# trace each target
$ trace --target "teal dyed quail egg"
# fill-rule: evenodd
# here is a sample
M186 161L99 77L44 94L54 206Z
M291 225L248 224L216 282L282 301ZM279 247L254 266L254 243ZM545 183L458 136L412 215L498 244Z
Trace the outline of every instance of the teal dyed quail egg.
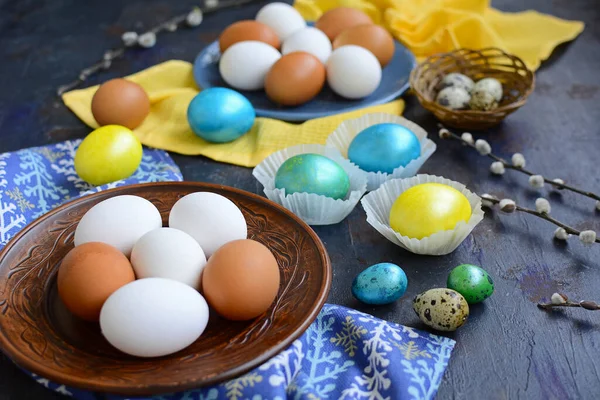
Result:
M423 292L415 297L413 301L413 309L423 323L432 328L441 331L454 331L463 325L466 321L469 315L469 307L467 302L463 296L454 290L445 288L435 288Z
M489 111L494 109L498 107L498 103L494 97L490 92L476 89L472 93L471 100L470 98L469 106L472 110Z
M481 91L487 92L492 95L496 102L500 102L503 96L503 88L501 82L494 78L485 78L476 82L473 88L473 93Z
M458 73L451 73L444 76L439 85L439 90L449 87L459 87L464 89L470 93L474 86L474 81L466 75Z
M471 97L465 89L461 87L451 86L441 90L438 94L436 99L437 103L447 108L454 110L458 110L465 109L469 107L469 102Z

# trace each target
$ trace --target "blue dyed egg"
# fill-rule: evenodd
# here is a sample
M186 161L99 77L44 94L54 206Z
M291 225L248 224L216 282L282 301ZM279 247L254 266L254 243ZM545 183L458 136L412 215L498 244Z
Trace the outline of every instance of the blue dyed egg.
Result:
M344 199L349 191L350 185L349 177L345 170L338 164L332 160L322 155L309 153L294 156L285 161L279 168L275 177L275 187L281 189L285 189L286 195L300 192L313 193L337 199Z
M369 127L360 132L353 140L350 145L348 151L348 159L365 171L372 172L382 172L390 174L397 168L401 166L405 166L411 161L419 157L421 153L421 148L419 139L412 131L400 125L392 123L381 123Z
M357 299L366 304L379 305L392 303L402 297L406 291L408 284L408 280L404 271L397 265L390 263L379 263L369 267L356 276L352 284L352 293Z
M201 138L209 142L218 143L224 143L232 141L242 136L252 128L255 118L255 111L251 103L241 94L233 90L226 88L215 87L204 90L194 97L190 103L187 110L187 116L188 122L193 132Z

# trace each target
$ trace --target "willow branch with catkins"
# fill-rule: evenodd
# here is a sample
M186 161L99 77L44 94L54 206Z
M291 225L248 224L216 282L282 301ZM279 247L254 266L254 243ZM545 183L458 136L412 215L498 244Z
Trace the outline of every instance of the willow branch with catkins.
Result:
M492 208L497 205L502 212L509 214L518 211L533 215L554 224L558 227L554 233L554 238L558 240L567 240L571 235L578 236L582 243L587 244L600 243L600 237L592 230L588 230L580 231L561 222L550 216L551 207L549 201L543 198L536 199L536 209L534 210L517 205L513 199L499 199L489 194L484 194L479 197L481 197L483 207Z
M600 196L594 193L582 190L567 184L561 178L549 179L525 168L526 164L525 158L522 154L518 153L513 154L510 162L494 154L489 143L481 138L475 141L470 133L464 133L460 136L450 131L439 123L440 129L439 134L440 138L460 141L463 144L476 150L482 155L490 158L494 160L490 167L490 171L497 175L503 175L506 169L518 171L529 176L529 184L535 188L543 188L545 183L549 184L560 190L564 189L587 197L596 200L596 209L600 211Z
M586 300L577 302L570 301L566 295L561 293L554 293L551 297L550 303L538 303L538 307L545 310L551 310L555 308L566 307L579 307L584 309L593 311L600 310L600 305L595 302Z
M104 70L109 70L115 60L124 56L129 49L137 47L148 48L153 47L156 43L158 34L162 32L175 32L180 25L184 24L190 27L195 27L201 24L204 14L214 12L221 9L237 7L251 2L253 0L230 0L226 1L212 0L206 0L203 8L195 7L187 13L173 17L140 34L132 31L126 32L121 36L122 46L105 51L101 60L88 67L81 70L77 78L71 82L60 86L56 91L59 96L70 90L75 89L83 83L90 77Z

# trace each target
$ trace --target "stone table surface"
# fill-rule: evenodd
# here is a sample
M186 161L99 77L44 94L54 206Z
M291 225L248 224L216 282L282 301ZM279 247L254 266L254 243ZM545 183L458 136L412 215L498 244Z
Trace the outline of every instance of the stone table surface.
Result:
M381 237L366 221L363 209L358 206L347 219L337 225L314 228L326 245L333 264L334 277L329 302L350 306L400 324L424 328L411 309L411 297L424 290L444 285L450 268L462 263L474 263L487 269L496 281L496 293L484 303L473 307L467 325L451 335L458 342L436 398L446 399L600 399L600 314L576 308L550 313L539 310L535 304L559 290L573 298L600 301L600 245L585 247L574 237L566 244L552 241L554 226L529 215L501 215L489 211L470 237L451 255L440 257L417 256L402 250ZM0 152L83 137L90 131L56 97L56 88L76 77L81 69L98 59L104 50L119 43L120 35L126 30L147 28L169 16L188 10L194 1L42 0L0 1ZM533 9L563 18L586 21L586 30L573 42L559 47L537 72L537 86L526 105L493 130L475 136L486 138L498 154L509 158L514 151L524 153L531 168L552 178L559 177L577 186L600 193L598 166L600 143L600 5L597 0L497 0L492 5L507 12ZM486 192L513 199L529 208L540 195L551 200L553 215L577 228L600 230L600 212L594 212L594 201L572 193L530 189L525 176L509 170L502 178L489 174L490 160L454 142L439 142L435 119L409 96L405 116L426 128L438 145L438 150L421 171L460 181L478 193ZM133 51L115 64L115 68L89 81L94 84L112 77L126 75L169 59L193 60L195 55L227 25L239 19L252 18L263 3L253 4L207 16L199 28L160 36L154 49ZM410 279L407 293L400 301L385 307L371 307L360 304L351 296L350 287L354 276L370 264L387 261L402 266ZM262 194L262 188L251 175L251 169L218 163L205 158L172 155L187 180L219 183ZM0 360L0 399L61 398L36 384L3 356Z

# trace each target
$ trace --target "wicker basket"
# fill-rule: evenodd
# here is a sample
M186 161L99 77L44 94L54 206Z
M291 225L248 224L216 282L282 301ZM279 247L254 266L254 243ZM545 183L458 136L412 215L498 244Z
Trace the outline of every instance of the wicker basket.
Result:
M521 59L496 48L488 48L479 50L461 49L446 53L431 56L412 71L410 77L410 83L422 106L433 113L441 122L450 127L472 130L481 130L489 128L499 123L508 115L524 105L528 96L533 90L535 82L534 73L527 68ZM490 111L466 110L452 110L444 107L435 102L437 87L442 78L452 72L459 72L468 76L476 81L485 77L492 77L498 79L503 85L503 97L498 108Z

